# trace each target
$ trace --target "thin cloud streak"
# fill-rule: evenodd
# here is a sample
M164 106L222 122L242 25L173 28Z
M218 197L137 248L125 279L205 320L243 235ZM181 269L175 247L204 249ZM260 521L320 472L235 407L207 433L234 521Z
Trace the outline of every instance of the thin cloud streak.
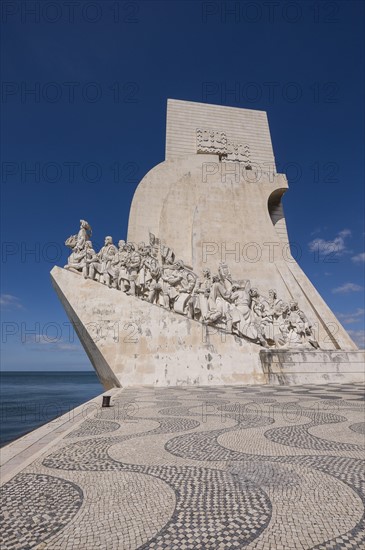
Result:
M24 309L24 308L19 298L13 295L7 294L1 294L0 297L0 305L1 309Z
M350 282L348 282L337 288L332 289L332 293L337 294L344 294L352 292L357 292L363 290L363 287L357 284Z
M351 260L355 263L365 263L365 251L354 256L352 256Z
M351 236L351 230L347 229L343 229L332 240L326 240L321 238L317 238L313 240L308 243L309 250L312 252L316 252L320 254L330 254L338 256L351 252L347 248L346 239Z
M364 319L365 309L361 308L356 308L358 309L354 312L346 313L337 313L337 316L339 320L340 320L345 324L351 324L359 322Z

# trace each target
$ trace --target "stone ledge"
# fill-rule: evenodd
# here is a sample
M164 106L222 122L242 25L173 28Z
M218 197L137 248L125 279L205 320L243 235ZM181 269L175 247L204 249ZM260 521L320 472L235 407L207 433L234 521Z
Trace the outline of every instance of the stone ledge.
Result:
M0 487L38 457L44 453L53 445L63 438L86 419L94 416L98 410L94 405L99 405L101 411L101 399L104 394L101 394L96 397L75 408L45 424L20 437L1 448L0 457ZM108 395L114 396L118 393L122 391L119 387L108 391ZM93 405L91 411L89 405Z
M339 382L344 383L360 383L365 381L365 350L354 351L330 350L303 350L260 350L260 358L264 373L267 375L269 384L276 384L285 385L309 383L317 384L327 382L335 383Z

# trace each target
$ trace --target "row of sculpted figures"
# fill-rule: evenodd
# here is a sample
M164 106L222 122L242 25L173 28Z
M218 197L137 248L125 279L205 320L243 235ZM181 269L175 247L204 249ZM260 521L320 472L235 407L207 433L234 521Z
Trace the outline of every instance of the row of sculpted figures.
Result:
M180 314L208 325L213 325L222 330L266 347L286 348L291 347L319 347L313 332L313 328L305 314L300 310L296 301L286 302L278 297L274 289L270 290L267 297L260 294L257 288L252 288L249 280L234 281L226 263L220 262L217 274L212 274L210 269L204 269L202 277L198 277L182 260L176 260L173 251L161 243L159 239L150 233L150 245L141 242L138 246L120 239L116 248L111 237L107 236L103 247L96 254L91 241L91 228L85 220L81 220L79 233L66 240L65 244L72 250L65 268L108 286Z

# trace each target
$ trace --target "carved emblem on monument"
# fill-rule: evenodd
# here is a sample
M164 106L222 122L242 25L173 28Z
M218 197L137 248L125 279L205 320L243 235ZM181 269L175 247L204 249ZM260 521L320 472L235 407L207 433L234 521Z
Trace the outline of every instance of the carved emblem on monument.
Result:
M207 129L203 129L197 128L197 152L200 153L227 154L227 137L225 132Z
M228 140L227 143L227 152L226 156L222 158L222 162L236 161L241 162L245 164L246 168L251 169L251 163L249 146L241 143L236 143L232 141Z
M244 163L247 169L251 169L251 163L249 146L241 143L237 143L228 138L225 132L209 129L204 129L198 128L196 131L197 153L210 153L218 155L223 162L229 162L236 161Z

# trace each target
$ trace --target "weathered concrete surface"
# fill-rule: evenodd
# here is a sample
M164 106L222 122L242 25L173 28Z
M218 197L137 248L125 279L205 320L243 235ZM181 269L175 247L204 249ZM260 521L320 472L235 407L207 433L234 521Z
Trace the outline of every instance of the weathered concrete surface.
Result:
M268 296L269 289L274 288L281 299L288 302L294 299L315 328L316 338L322 348L329 349L357 350L356 345L291 255L289 245L270 217L268 206L271 196L281 195L288 189L285 175L277 174L273 177L263 173L257 182L252 182L253 173L240 171L240 177L236 180L234 170L222 176L221 168L215 173L204 177L204 164L216 162L219 167L218 156L210 155L196 155L166 161L153 169L143 178L136 190L131 207L127 240L136 243L147 240L149 232L162 237L164 242L174 250L175 254L201 276L203 268L209 268L216 274L220 260L227 261L234 280L250 279L252 287L257 287L263 296Z
M289 385L298 384L348 383L365 383L365 351L352 351L310 350L306 349L304 350L260 350L260 356L263 369L268 378L267 380L269 384Z
M349 352L325 350L265 350L259 346L202 324L144 301L137 299L71 272L55 267L51 273L53 285L105 389L121 386L147 385L166 386L186 385L283 384L338 382L362 382L364 378L364 352Z
M234 279L248 278L265 293L275 284L279 293L286 295L287 291L275 267L277 261L286 261L290 252L287 241L283 243L277 233L269 214L268 203L272 194L280 196L288 189L287 178L281 174L258 173L244 170L240 163L221 164L218 155L199 154L167 160L156 166L141 180L134 194L129 217L128 241L134 242L147 241L149 232L159 237L174 250L177 258L181 258L199 275L206 266L215 272L221 259L228 263Z
M173 386L178 385L245 384L265 383L266 379L261 366L258 352L259 347L232 335L223 333L160 307L127 295L120 291L109 288L97 282L83 279L80 275L55 267L51 273L52 281L58 295L104 387L140 385Z
M166 145L165 155L166 159L176 158L196 153L196 128L206 128L226 132L229 139L249 146L251 158L256 164L267 170L275 166L275 162L267 116L267 112L254 109L249 109L172 99L167 100Z

